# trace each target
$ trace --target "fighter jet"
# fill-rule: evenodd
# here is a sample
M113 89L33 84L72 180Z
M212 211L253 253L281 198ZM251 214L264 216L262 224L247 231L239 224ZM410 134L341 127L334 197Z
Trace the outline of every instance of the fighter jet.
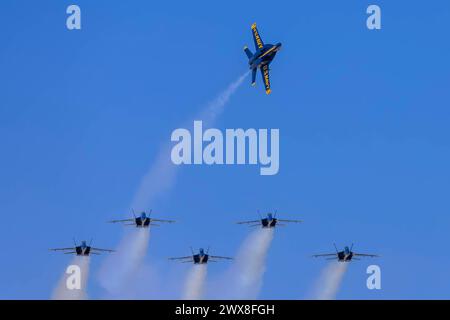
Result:
M192 256L176 257L169 258L169 260L177 260L183 263L205 264L209 262L218 262L218 260L231 260L234 259L230 257L218 256L209 255L208 253L209 251L209 247L206 251L202 248L199 249L199 253L195 254L191 247Z
M91 246L92 242L92 239L89 244L90 245L87 245L87 241L82 240L80 245L77 245L76 241L74 239L74 247L63 248L59 248L49 249L52 251L63 251L65 255L66 254L75 254L78 256L88 256L92 254L96 255L100 255L102 253L100 252L105 252L110 253L115 251L116 250L104 249L96 248Z
M338 250L335 244L334 245L336 252L334 253L320 254L316 254L312 256L315 257L330 257L325 259L328 260L336 260L336 258L338 262L349 262L353 260L362 260L356 257L379 257L378 255L372 254L356 253L352 251L353 245L353 243L350 248L347 246L345 246L343 251L338 251Z
M255 23L253 23L251 27L255 47L256 51L253 54L250 49L245 45L244 50L249 60L249 67L252 71L252 85L254 86L256 82L256 77L257 69L260 68L265 87L266 94L270 94L271 90L270 86L269 71L269 65L272 61L277 53L281 48L282 44L278 43L274 45L272 44L264 44L260 36Z
M172 223L176 222L174 220L170 220L156 219L150 217L151 215L152 210L150 210L148 214L144 211L142 211L140 215L136 217L134 210L132 210L134 218L118 220L113 220L108 222L113 223L123 223L126 225L131 225L135 226L139 228L146 228L150 226L161 226L157 223Z
M279 219L275 217L277 213L273 214L269 212L265 218L260 217L260 220L245 221L237 222L237 224L248 224L252 227L260 226L263 228L274 228L276 225L281 226L285 226L287 222L288 223L300 223L304 221L298 220L293 220Z

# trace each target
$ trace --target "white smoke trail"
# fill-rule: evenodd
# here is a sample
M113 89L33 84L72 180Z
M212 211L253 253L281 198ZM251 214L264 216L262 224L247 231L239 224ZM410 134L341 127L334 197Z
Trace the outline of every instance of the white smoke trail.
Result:
M325 267L320 276L315 288L314 299L323 300L332 300L336 299L336 296L348 266L348 263L334 261Z
M155 199L171 189L174 185L176 180L178 166L174 165L171 161L170 157L171 149L171 144L162 147L158 154L156 161L142 179L140 185L132 202L132 208L148 208L149 206ZM228 86L218 97L208 104L206 108L194 119L201 119L206 124L210 126L216 121L218 117L223 111L226 104L232 95L242 83L244 79L248 76L249 72L246 72Z
M184 294L182 299L189 300L197 300L201 299L203 295L204 285L206 279L207 269L207 264L200 264L198 265L193 265L187 276L186 281Z
M219 291L220 299L256 299L258 296L262 287L264 274L266 269L266 260L269 249L274 236L274 229L270 228L266 229L261 228L252 232L244 241L239 250L232 267L225 278L225 282L221 284L221 289L214 291Z
M136 272L138 272L147 251L150 236L150 232L149 228L133 228L132 231L126 233L126 234L117 248L117 252L110 255L102 266L99 276L100 284L107 290L109 294L115 297L126 295L126 286Z
M87 299L87 283L89 272L90 261L90 257L86 256L75 256L71 263L66 269L53 292L52 297L53 300L82 300ZM79 279L79 288L74 288L70 289ZM77 266L79 269L74 272L73 266ZM79 277L74 273L80 271Z

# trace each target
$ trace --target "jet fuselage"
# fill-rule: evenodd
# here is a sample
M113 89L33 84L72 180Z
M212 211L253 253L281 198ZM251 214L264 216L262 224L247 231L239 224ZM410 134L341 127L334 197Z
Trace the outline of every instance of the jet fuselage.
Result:
M270 213L268 213L266 218L261 219L261 223L263 228L271 228L275 227L277 223L277 219Z

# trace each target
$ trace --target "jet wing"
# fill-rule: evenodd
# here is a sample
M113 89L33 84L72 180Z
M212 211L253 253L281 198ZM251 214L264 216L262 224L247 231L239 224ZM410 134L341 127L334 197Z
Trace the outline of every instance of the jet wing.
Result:
M253 23L251 27L253 36L253 38L256 50L257 49L262 49L264 45L264 44L260 36L256 26L256 23Z
M95 251L106 252L115 252L115 250L107 249L103 249L99 248L91 247L91 251Z
M270 94L271 92L270 86L269 71L269 66L266 64L261 67L261 72L263 80L265 86L266 94Z
M379 257L379 255L371 254L354 253L353 253L353 256L366 257Z

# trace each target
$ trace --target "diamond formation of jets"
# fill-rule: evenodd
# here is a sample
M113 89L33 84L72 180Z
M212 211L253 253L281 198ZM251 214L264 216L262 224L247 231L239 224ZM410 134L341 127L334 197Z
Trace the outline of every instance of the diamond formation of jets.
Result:
M237 224L247 224L252 227L255 227L260 226L263 228L273 228L276 226L284 226L288 223L301 223L304 221L300 220L295 220L279 219L275 217L277 213L273 214L269 212L266 217L262 217L258 220L245 221L237 222Z
M148 214L144 211L142 211L140 215L138 216L137 217L133 209L133 214L134 218L125 219L119 220L113 220L108 222L113 223L122 223L125 225L130 225L135 226L139 228L147 228L151 226L160 226L159 222L160 223L173 223L177 221L172 220L168 220L151 218L151 216L152 210L150 210Z
M194 252L191 247L191 249L192 255L188 256L180 257L172 257L168 259L170 260L174 260L178 261L182 263L206 264L209 262L217 262L220 260L230 260L234 259L230 257L220 256L209 255L209 247L206 251L202 248L200 248L198 253L194 253Z
M96 255L100 255L103 251L104 252L108 253L115 252L115 250L107 249L96 248L91 246L92 242L92 239L89 244L88 246L87 242L88 241L82 240L79 246L74 240L74 247L60 248L49 249L52 251L61 251L65 254L75 254L78 256L88 256L92 254Z
M339 252L335 244L334 245L336 253L316 254L312 256L315 257L329 257L325 259L328 260L336 260L339 262L349 262L353 260L360 260L360 257L379 257L378 255L374 254L357 253L352 251L353 245L353 243L350 247L346 246L345 245L344 250L340 251Z
M249 67L252 71L252 85L254 86L256 82L256 75L258 68L261 70L263 81L265 86L266 94L270 94L271 92L269 74L269 65L272 61L279 50L281 50L282 44L278 43L274 45L272 44L264 44L260 36L255 23L253 23L251 27L254 42L256 51L253 54L247 46L244 47L244 50L249 60L248 63Z

